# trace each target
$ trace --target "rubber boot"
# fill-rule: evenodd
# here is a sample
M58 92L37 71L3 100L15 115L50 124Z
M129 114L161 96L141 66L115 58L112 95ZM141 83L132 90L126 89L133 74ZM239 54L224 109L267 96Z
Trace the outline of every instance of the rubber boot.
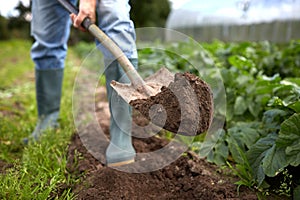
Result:
M38 121L36 126L34 130L31 135L23 140L26 145L30 141L34 142L38 140L41 135L47 130L55 129L59 127L58 119L60 107L61 93L62 89L63 73L63 69L46 69L41 70L35 69L36 98L38 110Z
M130 81L117 61L112 62L105 65L108 66L105 71L107 93L111 115L110 124L110 143L106 151L106 158L107 166L118 166L134 162L134 158L136 154L135 150L132 145L131 131L132 121L132 117L131 115L132 111L131 106L122 99L122 97L117 94L110 85L111 80L115 80L121 83L130 83ZM129 59L136 68L137 66L138 59Z

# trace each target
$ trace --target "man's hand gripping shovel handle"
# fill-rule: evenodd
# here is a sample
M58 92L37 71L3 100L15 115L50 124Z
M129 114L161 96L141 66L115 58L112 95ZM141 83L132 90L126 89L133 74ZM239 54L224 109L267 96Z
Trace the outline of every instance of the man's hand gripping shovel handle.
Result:
M91 33L103 46L113 54L120 64L124 70L131 82L132 86L140 92L145 94L149 97L151 93L146 86L145 82L144 81L137 72L133 65L118 46L101 30L92 22L90 18L86 17L83 21L82 23L82 27L83 27ZM74 5L67 0L57 0L70 14L73 13L77 15L78 15L79 11Z

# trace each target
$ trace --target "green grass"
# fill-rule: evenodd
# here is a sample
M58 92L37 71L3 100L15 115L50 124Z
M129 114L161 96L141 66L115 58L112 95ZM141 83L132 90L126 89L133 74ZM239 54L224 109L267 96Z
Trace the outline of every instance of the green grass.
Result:
M0 199L45 199L49 198L60 199L70 199L74 198L70 188L63 191L59 191L60 195L58 197L58 190L62 184L69 186L77 180L66 174L66 150L70 141L70 137L75 131L72 115L72 96L73 86L76 74L79 68L80 61L71 48L68 54L65 70L60 119L61 128L57 130L48 132L40 142L25 147L22 143L22 139L30 134L34 129L37 118L37 114L35 98L34 73L34 65L30 57L30 52L31 42L18 40L12 40L8 41L0 42L1 61L0 70L0 76L5 78L0 78L0 161L14 166L0 174Z
M12 87L20 81L24 81L24 80L22 76L25 76L27 72L33 69L33 64L31 60L32 59L27 59L25 58L30 58L30 55L31 41L9 40L8 41L4 41L0 42L0 53L1 57L0 64L0 77L6 77L0 79L0 89L5 89L8 87Z

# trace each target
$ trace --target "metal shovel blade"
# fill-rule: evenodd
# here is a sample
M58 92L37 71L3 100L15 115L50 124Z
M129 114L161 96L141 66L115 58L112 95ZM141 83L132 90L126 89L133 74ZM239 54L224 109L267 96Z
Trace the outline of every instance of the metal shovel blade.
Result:
M150 96L154 96L160 92L161 92L161 88L164 86L168 87L169 84L173 81L174 81L174 74L172 73L167 69L163 67L158 71L152 75L144 79L146 86L149 90L147 91L151 91L151 92ZM111 85L118 94L119 95L128 103L133 100L140 99L145 99L150 97L143 92L142 92L136 89L132 84L128 84L120 83L116 81L112 81L110 85Z

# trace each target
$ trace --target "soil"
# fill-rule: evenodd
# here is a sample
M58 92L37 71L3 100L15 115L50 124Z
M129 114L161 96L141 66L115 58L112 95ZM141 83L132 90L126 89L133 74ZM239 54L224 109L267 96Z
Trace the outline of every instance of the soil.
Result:
M0 160L0 174L4 174L8 171L6 170L10 168L13 167L13 164L5 162L6 161Z
M67 168L69 173L81 179L79 182L73 186L73 191L79 199L126 199L131 200L138 199L142 199L146 200L151 199L198 199L202 200L237 199L244 199L250 200L257 199L255 192L244 187L240 187L239 193L237 187L233 182L238 181L230 173L220 169L220 168L201 159L194 152L188 151L180 154L180 156L168 165L160 169L143 173L131 173L125 172L119 168L114 169L105 166L105 157L97 156L85 147L82 141L82 135L74 134L68 149L68 161ZM167 146L171 142L161 137L163 130L159 133L150 137L133 137L133 143L137 152L152 152ZM96 106L97 117L102 129L107 137L109 134L109 119L108 104L105 99L105 89L100 87L97 91ZM145 130L140 127L144 125L148 128L148 124L143 117L134 111L133 135L143 135ZM107 145L107 140L96 138L100 146ZM94 128L92 124L84 134L92 133ZM104 148L100 148L96 151L100 151L99 155L103 155ZM172 145L176 148L180 152L181 146ZM167 157L157 157L162 162ZM137 158L138 161L146 158Z
M139 99L131 101L130 104L150 121L158 126L175 133L192 136L200 134L208 130L212 120L213 110L213 97L212 92L208 84L195 75L186 72L185 74L179 73L175 74L174 82L171 82L168 87L163 86L160 93L157 94L146 99Z

